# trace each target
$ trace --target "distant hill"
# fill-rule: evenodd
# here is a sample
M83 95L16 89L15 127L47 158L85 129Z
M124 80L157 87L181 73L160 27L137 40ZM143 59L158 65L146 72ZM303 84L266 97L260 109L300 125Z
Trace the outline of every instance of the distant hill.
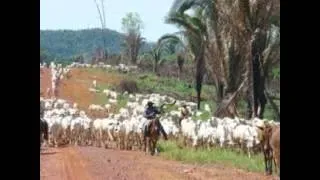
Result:
M91 56L91 55L96 48L100 46L101 47L103 46L102 33L101 29L95 28L96 29L74 30L40 30L40 48L47 50L51 54L57 57L63 58L67 58L71 57L75 55L84 54L87 56ZM123 34L113 30L107 29L104 32L105 36L106 46L110 54L119 54L121 49L120 45L123 42L124 36ZM145 43L141 50L142 52L149 51L152 43Z

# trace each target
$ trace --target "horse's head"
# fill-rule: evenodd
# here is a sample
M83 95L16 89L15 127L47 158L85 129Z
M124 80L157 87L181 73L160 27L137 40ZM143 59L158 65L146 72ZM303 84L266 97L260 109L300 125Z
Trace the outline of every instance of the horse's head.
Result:
M151 136L156 137L154 136L159 136L159 128L158 126L159 116L151 120L149 127L149 131Z
M151 120L150 127L150 132L156 132L158 129L156 122L157 118L155 118Z

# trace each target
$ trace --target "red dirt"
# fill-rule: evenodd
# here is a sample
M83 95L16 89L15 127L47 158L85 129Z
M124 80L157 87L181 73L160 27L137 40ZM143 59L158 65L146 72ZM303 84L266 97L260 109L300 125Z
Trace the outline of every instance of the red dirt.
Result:
M267 176L257 173L252 173L241 170L216 166L212 167L204 167L188 164L184 164L174 161L165 160L160 157L147 155L141 152L129 151L122 151L91 147L65 147L67 148L51 149L44 149L40 157L40 174L42 180L62 180L66 179L71 180L88 180L99 179L104 180L108 179L149 180L165 180L194 179L205 180L209 179L222 180L231 180L235 179L240 180L266 180L277 179L272 176Z
M70 78L66 78L62 79L60 84L58 88L58 97L66 100L69 102L76 102L78 105L78 109L86 111L87 115L92 118L100 118L108 116L106 112L98 112L92 113L88 111L89 104L93 104L96 97L95 93L89 91L93 80L97 80L97 84L112 84L116 85L121 81L121 76L112 74L110 74L106 77L102 72L92 72L88 73L85 69L72 69L70 73ZM43 94L42 96L46 98L50 97L50 95L46 93L47 88L51 88L51 73L49 68L43 68L41 74L42 77L40 81L41 85L41 91Z
M50 97L48 93L47 95L47 89L50 88L51 88L51 74L50 69L46 68L41 68L40 71L40 92L42 95L42 97L48 98Z

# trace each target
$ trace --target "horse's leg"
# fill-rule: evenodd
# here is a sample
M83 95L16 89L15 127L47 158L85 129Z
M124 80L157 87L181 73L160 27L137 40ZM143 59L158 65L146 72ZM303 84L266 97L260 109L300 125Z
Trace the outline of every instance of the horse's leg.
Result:
M152 149L153 151L152 146L152 138L150 134L150 137L148 139L148 153L152 154Z
M149 150L149 137L145 137L145 143L144 141L145 147L145 153L148 154Z
M157 155L159 153L157 147L157 143L158 139L156 138L154 141L154 146L153 144L154 150L154 151L156 154Z
M150 144L149 142L150 146L150 154L153 156L155 152L154 142L153 138L150 138Z
M155 138L152 142L152 154L153 156L156 152L156 142Z

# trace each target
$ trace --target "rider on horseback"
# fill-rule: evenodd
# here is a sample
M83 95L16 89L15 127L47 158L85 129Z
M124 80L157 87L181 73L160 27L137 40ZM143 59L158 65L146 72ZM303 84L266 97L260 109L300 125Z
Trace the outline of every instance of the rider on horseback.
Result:
M146 110L145 109L144 117L148 119L148 123L147 121L144 131L144 136L145 138L148 134L148 128L152 119L155 119L157 114L161 114L161 112L154 106L153 105L154 103L149 101L147 104L147 106L148 106ZM165 140L167 140L167 135L163 128L163 127L160 122L159 120L158 123L157 123L159 127L158 127L160 131L163 135Z

